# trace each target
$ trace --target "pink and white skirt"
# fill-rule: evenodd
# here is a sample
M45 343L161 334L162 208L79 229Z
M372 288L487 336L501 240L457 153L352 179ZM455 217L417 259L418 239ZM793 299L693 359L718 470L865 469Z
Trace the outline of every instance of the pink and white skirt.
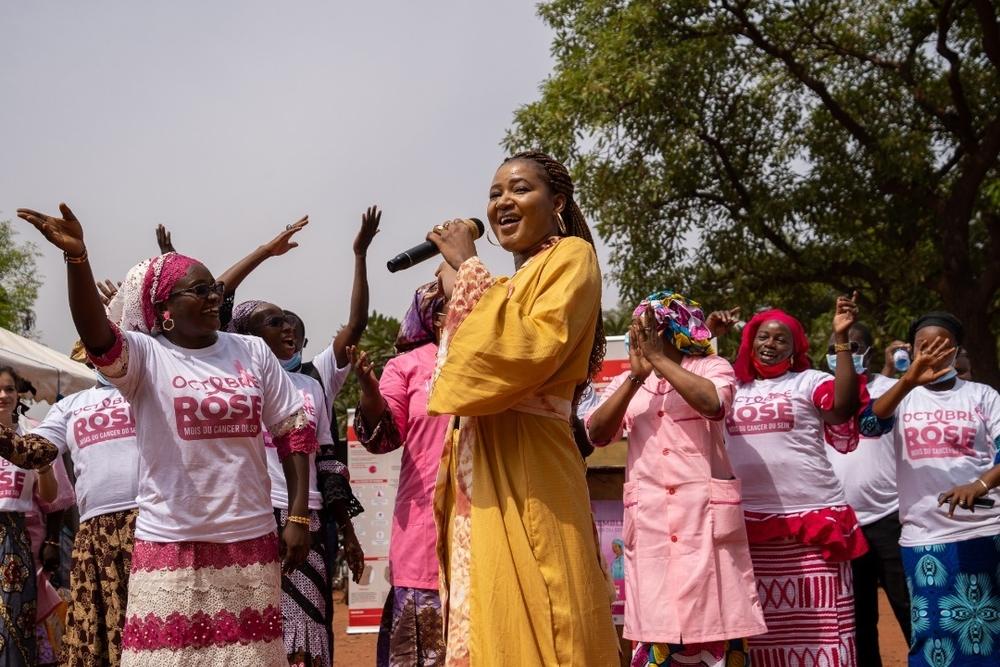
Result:
M136 539L129 582L126 621L122 637L122 667L224 665L236 667L277 667L287 664L282 637L280 602L281 579L277 535L273 533L258 538L232 543L183 542L175 543L155 543Z

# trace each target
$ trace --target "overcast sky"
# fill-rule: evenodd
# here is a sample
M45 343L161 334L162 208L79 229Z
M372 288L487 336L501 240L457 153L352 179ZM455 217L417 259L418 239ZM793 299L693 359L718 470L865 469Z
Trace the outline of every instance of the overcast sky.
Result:
M299 236L302 247L263 265L242 287L237 299L262 298L299 312L307 322L313 355L347 316L353 261L351 245L363 209L374 202L384 209L381 229L368 256L373 310L400 317L416 285L429 278L433 264L390 276L384 268L386 259L420 241L431 226L449 217L484 216L490 179L504 154L499 144L518 106L534 99L551 66L550 33L528 1L326 2L34 2L10 0L0 6L0 219L12 217L19 206L55 213L59 201L67 201L83 223L92 264L99 275L119 278L138 260L156 253L153 229L160 222L172 229L176 249L201 259L217 274L306 212L312 222ZM38 264L44 280L36 307L41 341L66 352L76 336L67 312L63 258L27 224L15 219L23 238L37 241L42 251ZM511 257L480 243L480 252L496 274L511 271ZM617 291L605 280L605 306L615 305Z

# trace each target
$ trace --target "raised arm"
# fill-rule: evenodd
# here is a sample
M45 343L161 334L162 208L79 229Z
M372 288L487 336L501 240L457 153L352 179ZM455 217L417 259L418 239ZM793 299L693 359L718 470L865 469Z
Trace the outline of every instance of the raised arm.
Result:
M369 289L367 277L367 251L379 229L381 210L374 205L369 207L362 216L362 223L353 245L355 260L353 285L348 323L336 333L332 345L337 367L342 369L349 361L347 351L348 346L354 346L359 343L368 322L369 298Z
M81 224L66 204L60 203L61 219L28 209L18 209L17 216L35 226L52 245L63 251L67 269L69 303L75 327L84 345L91 354L100 355L111 349L117 338L107 318L89 263Z
M931 341L924 341L917 350L909 368L895 384L872 404L871 411L878 418L884 420L891 418L902 400L916 387L928 384L949 372L951 367L935 370L936 366L954 353L955 349L947 338L939 337Z
M600 405L586 420L590 441L596 446L604 446L611 442L621 431L629 404L653 369L652 365L643 355L637 339L636 327L634 322L629 331L629 350L630 372L627 378L616 388L609 387L610 392Z
M655 318L651 310L647 310L643 315L642 322L633 322L630 331L630 337L635 336L645 358L649 360L655 370L668 381L688 405L704 416L710 418L719 417L722 407L717 386L709 379L695 374L683 368L677 358L680 353L671 343L666 343L662 335L657 334ZM667 353L665 345L671 345L674 353Z
M824 421L829 424L841 424L855 418L859 409L859 380L854 368L848 337L848 333L857 318L856 300L858 295L856 291L850 298L842 296L837 299L833 321L834 337L838 356L834 382L834 400L832 409L820 411Z
M270 241L262 245L230 267L217 279L225 285L225 297L233 296L239 286L251 272L267 259L285 254L292 249L298 247L298 243L291 241L292 237L306 226L310 222L307 214L294 223L287 225L285 229Z

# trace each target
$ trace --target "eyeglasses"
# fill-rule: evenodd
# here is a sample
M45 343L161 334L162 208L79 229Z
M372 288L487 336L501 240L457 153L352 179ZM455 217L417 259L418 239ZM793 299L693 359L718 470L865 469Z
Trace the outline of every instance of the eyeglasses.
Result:
M294 322L290 317L283 315L273 315L263 322L263 327L280 328L287 324L294 327Z
M187 294L202 300L207 299L210 295L214 294L220 297L224 296L225 284L222 282L216 282L211 284L207 283L200 284L187 288L177 290L169 294L168 298Z
M853 354L867 354L871 347L866 348L862 351L859 343L855 341L849 342L850 348L850 352ZM832 355L836 354L836 349L834 345L830 345L827 350L827 354Z

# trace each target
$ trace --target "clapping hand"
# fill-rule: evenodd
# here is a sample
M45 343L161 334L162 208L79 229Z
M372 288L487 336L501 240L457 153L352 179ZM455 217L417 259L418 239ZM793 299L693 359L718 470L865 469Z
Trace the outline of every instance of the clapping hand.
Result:
M61 219L28 209L21 208L17 210L17 216L31 224L40 231L47 241L64 252L67 257L81 257L85 255L86 249L84 243L82 227L79 221L65 203L59 204Z
M172 252L177 252L172 244L171 234L163 224L158 224L155 231L157 243L161 254L171 253Z
M640 380L644 380L653 372L653 367L651 363L643 354L640 335L643 326L638 320L634 320L630 326L629 331L629 351L630 371L632 375Z
M740 321L739 317L740 307L736 307L728 310L715 311L709 314L706 320L705 324L713 336L717 338L729 333Z

